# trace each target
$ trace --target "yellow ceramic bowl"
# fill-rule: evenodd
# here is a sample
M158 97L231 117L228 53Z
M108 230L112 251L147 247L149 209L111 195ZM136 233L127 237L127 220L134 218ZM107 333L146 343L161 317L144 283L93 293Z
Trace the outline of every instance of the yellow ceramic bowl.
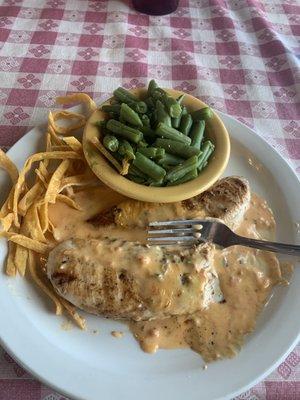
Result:
M207 122L206 134L215 145L215 150L207 165L197 178L181 185L168 187L150 187L135 183L118 173L107 160L90 142L92 138L99 135L99 129L93 125L97 121L105 119L105 113L97 109L91 116L88 121L85 128L83 138L83 148L85 156L90 167L99 179L114 190L128 197L142 201L155 202L172 202L179 201L190 198L206 190L220 177L227 165L230 154L230 142L228 133L223 123L216 113ZM190 112L196 110L203 108L206 104L190 95L186 94L184 98L183 103ZM142 99L146 97L146 88L132 90L132 92ZM182 92L170 89L165 89L169 95L177 98ZM110 104L110 98L108 101L102 104Z

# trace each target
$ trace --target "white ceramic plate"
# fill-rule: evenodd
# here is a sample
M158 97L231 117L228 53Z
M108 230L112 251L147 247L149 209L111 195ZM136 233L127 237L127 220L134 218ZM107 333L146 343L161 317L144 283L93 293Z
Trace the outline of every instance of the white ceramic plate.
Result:
M202 370L203 363L199 355L189 350L161 350L155 355L144 354L126 327L120 323L87 315L88 331L84 332L74 327L70 332L60 328L64 317L56 317L42 295L31 283L19 278L10 278L0 273L0 333L1 343L21 365L47 384L54 387L58 391L76 399L93 400L105 399L142 400L181 400L185 398L193 400L229 399L249 388L270 373L292 349L298 341L300 329L299 311L300 307L300 269L296 268L291 285L279 287L274 291L274 295L259 319L256 331L248 337L245 346L236 358L210 364L206 371ZM287 163L264 141L248 128L230 117L220 113L232 139L232 155L225 175L242 175L249 179L252 188L266 198L274 211L278 226L278 240L293 243L300 243L294 223L300 220L299 200L300 196L299 182ZM34 129L21 139L8 153L20 168L26 157L37 150L43 137L39 129ZM6 251L6 242L0 241L0 266L4 262ZM125 331L125 336L121 339L112 338L110 331L119 329ZM1 196L6 180L2 174L0 178ZM258 164L259 170L249 164L248 157ZM92 330L99 330L99 334L94 334Z

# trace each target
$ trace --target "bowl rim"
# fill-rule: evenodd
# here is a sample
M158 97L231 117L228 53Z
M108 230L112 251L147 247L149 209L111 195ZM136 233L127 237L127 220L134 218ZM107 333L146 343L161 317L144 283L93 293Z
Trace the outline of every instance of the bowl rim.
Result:
M216 112L213 109L213 114L214 124L218 125L219 138L218 139L221 143L215 152L216 157L212 158L206 169L196 178L188 182L178 185L167 187L151 187L136 183L119 174L110 164L106 158L99 152L97 153L94 148L89 142L89 139L99 134L97 129L94 125L95 120L103 119L105 114L99 108L105 104L110 104L111 97L100 104L98 109L92 113L85 126L82 138L84 155L90 167L94 173L101 181L112 189L127 197L142 201L153 202L160 202L164 203L180 201L196 196L206 190L214 184L223 173L228 163L230 155L230 140L228 132L223 122ZM203 101L187 93L171 89L163 89L174 98L184 94L183 105L187 102L197 105L199 109L207 106ZM130 92L143 98L146 93L146 88L131 89Z

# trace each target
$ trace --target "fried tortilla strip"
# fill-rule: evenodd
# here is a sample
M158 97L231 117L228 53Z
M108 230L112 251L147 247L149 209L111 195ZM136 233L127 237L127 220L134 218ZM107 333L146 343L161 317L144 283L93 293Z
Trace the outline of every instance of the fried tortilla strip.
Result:
M31 187L29 191L28 190L20 201L18 205L18 212L21 216L25 216L26 213L29 208L39 197L43 191L43 188L40 182L37 182Z
M5 270L7 275L10 276L15 276L17 271L17 268L14 260L15 256L16 247L15 243L11 242L9 242L8 245L8 253L6 261L6 268Z
M45 178L44 176L39 169L36 169L35 172L37 176L45 188L46 189L48 187L48 183Z
M55 171L52 176L49 182L47 190L43 201L46 203L55 203L56 197L58 195L60 188L60 183L70 164L69 160L65 160L61 162L61 163Z
M77 113L65 110L60 110L62 111L49 112L48 118L48 122L55 132L62 135L65 135L71 132L81 128L85 126L86 122L86 119L84 115ZM56 124L58 123L55 122L59 120L73 120L78 121L71 125L70 125L66 127Z
M64 137L63 140L72 150L77 152L80 153L82 152L82 145L79 141L78 139L73 136L67 136L69 137Z
M85 330L86 328L86 323L84 318L79 315L76 311L76 308L70 303L66 300L62 298L60 298L60 302L61 302L63 306L75 322L82 330Z
M49 246L36 240L30 238L21 234L13 234L8 236L8 240L9 240L27 249L35 251L37 253L42 254L46 254L49 250Z
M90 141L90 142L96 149L100 151L100 153L104 155L110 162L120 173L120 175L123 171L124 173L122 165L114 158L102 144L97 137L93 137Z
M123 159L122 162L122 170L120 174L123 175L127 175L128 173L128 172L130 165L129 161L125 159Z
M9 175L13 183L17 183L16 182L18 178L19 174L18 170L16 166L10 159L3 151L4 150L0 149L0 168L4 169Z
M30 170L34 162L38 162L44 160L64 159L62 160L71 159L77 159L82 157L78 153L71 151L66 152L60 151L55 152L47 152L37 153L28 158L22 170L21 170L17 181L15 187L13 202L14 221L15 227L20 227L20 224L18 216L18 203L25 183L26 175Z
M89 177L85 174L78 174L80 175L75 175L67 177L62 179L59 192L60 192L69 187L76 186L86 186L100 182L97 178L90 176Z
M4 217L9 213L12 211L12 205L14 193L14 187L12 187L8 196L1 208L0 211L0 218Z
M4 216L2 218L0 214L0 229L1 227L0 234L0 238L2 232L6 232L10 229L13 222L14 217L13 213L9 213Z
M64 141L57 135L53 127L48 123L48 134L46 135L49 135L51 139L51 146L54 145L61 147L65 145ZM51 150L53 150L52 148Z
M16 249L15 253L14 262L16 266L18 273L22 276L24 276L26 271L28 256L28 249L20 245L16 244Z
M74 93L66 96L60 96L56 98L56 102L59 104L66 105L78 103L85 103L89 106L89 111L92 112L96 110L97 106L95 102L91 99L91 97L84 93Z
M51 151L51 145L52 147L51 142L51 136L49 132L47 132L46 137L46 149L47 153L49 151Z
M32 278L33 280L36 284L53 302L55 306L56 314L57 315L61 315L62 313L62 306L60 301L56 295L51 287L47 287L45 283L41 280L37 273L36 268L36 262L35 257L32 251L29 250L28 259L29 270Z
M73 199L67 196L62 194L58 194L56 198L56 201L58 201L62 202L66 204L70 207L75 209L79 211L83 210L82 209Z
M22 228L27 232L30 234L31 238L38 241L43 243L47 243L47 239L45 238L41 225L38 210L38 204L34 203L29 209L26 215L22 224Z
M49 180L50 174L50 173L47 169L49 162L49 160L44 160L39 163L38 171L39 171L46 181Z
M53 145L51 148L52 151L69 151L70 149L71 148L67 145Z
M42 232L44 233L48 230L49 226L48 209L48 203L42 203L38 205L38 210L41 226Z

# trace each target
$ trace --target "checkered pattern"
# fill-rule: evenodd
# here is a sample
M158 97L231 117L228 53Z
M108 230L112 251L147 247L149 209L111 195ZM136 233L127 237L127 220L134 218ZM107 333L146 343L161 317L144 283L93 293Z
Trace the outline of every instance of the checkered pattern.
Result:
M116 86L121 85L128 88L144 86L150 78L155 77L162 86L183 90L201 98L210 105L233 116L252 127L283 155L300 174L300 119L299 62L300 8L298 0L181 0L179 9L170 16L155 17L139 14L132 10L129 1L105 0L0 0L0 108L0 145L7 149L32 127L44 122L49 108L53 107L55 96L70 92L87 92L98 102L108 97ZM270 378L239 398L242 399L300 399L299 346ZM0 357L0 398L18 400L62 399L28 377L23 370L3 353Z

